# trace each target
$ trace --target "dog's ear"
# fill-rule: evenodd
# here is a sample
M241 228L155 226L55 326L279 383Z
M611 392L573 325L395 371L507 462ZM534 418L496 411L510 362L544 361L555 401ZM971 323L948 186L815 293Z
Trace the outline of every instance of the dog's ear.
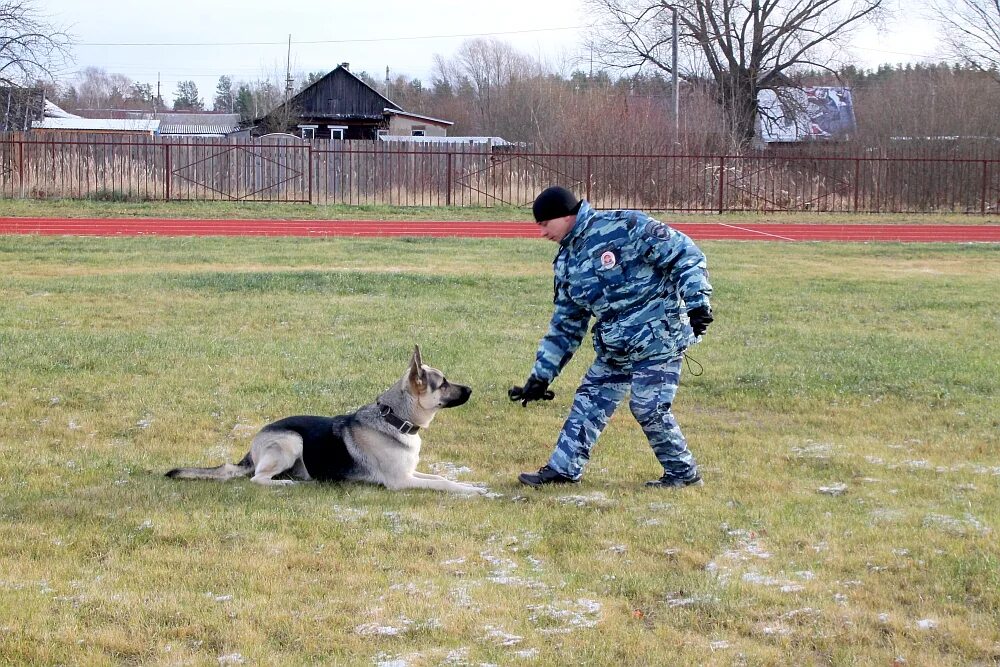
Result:
M422 391L426 386L427 381L426 372L423 368L422 360L419 347L415 345L409 371L409 381L415 390Z

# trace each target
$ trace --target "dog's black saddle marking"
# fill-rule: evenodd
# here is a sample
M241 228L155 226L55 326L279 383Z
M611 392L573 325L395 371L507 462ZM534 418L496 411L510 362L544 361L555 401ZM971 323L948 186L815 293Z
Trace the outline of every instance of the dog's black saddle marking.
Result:
M346 415L331 417L304 415L286 417L268 425L261 431L291 431L301 435L303 442L303 460L307 471L312 478L319 481L335 481L348 479L356 468L356 463L346 446L343 436L344 430L353 417Z

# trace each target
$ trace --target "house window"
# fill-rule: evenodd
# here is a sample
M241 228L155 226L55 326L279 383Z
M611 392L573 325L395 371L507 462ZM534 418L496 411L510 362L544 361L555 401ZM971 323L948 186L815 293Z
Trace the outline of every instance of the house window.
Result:
M303 140L311 140L315 138L315 132L318 126L316 125L311 125L300 124L298 127L300 131L300 135Z
M411 130L411 136L417 137L421 137L425 136L425 130L423 129L415 129Z
M388 136L389 132L387 129L377 129L376 134L377 137Z
M345 132L348 126L334 126L329 126L331 140L343 140L345 136Z

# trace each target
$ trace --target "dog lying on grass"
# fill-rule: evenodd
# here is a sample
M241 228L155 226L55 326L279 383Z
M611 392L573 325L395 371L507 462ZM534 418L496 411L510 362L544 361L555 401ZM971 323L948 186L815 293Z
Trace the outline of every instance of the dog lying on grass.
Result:
M298 481L358 481L382 485L390 489L429 489L464 494L483 494L486 488L450 480L441 476L416 472L422 442L418 430L428 427L439 409L461 406L468 401L472 392L471 387L450 383L441 371L422 364L419 346L415 346L408 370L399 381L370 403L349 414L331 417L303 415L287 417L266 425L255 435L248 453L237 463L208 468L177 468L165 473L168 477L180 479L203 479L223 481L245 476L262 485L294 484Z

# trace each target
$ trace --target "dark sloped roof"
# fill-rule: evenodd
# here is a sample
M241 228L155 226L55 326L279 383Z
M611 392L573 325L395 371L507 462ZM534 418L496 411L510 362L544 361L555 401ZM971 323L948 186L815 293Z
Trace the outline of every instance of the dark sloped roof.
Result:
M285 104L281 104L264 116L255 120L259 123L268 117L279 113L286 105L293 110L296 117L310 118L355 119L375 120L383 118L383 110L387 108L399 109L398 106L351 72L348 68L340 65L299 92Z

